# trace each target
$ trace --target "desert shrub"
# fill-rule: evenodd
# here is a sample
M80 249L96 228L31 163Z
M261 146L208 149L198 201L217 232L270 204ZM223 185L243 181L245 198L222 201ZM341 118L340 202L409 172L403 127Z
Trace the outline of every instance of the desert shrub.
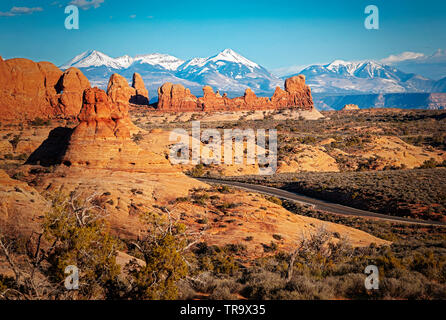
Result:
M437 167L437 163L434 158L430 158L429 160L425 160L422 165L419 166L419 169L424 169L435 168Z
M47 119L46 120L39 117L37 117L29 123L34 126L47 126L51 125L51 120Z
M238 265L235 260L234 256L230 254L234 249L238 252L241 248L242 252L246 248L242 245L236 246L238 245L233 246L229 245L223 248L216 246L209 246L204 242L200 242L202 243L197 244L194 250L194 252L197 257L199 270L206 271L211 271L215 274L226 275L233 275L238 269Z
M271 240L270 244L263 244L262 242L262 244L264 251L264 252L268 253L269 252L273 252L277 251L278 247L277 243L276 243L272 241Z
M252 299L262 300L267 299L273 299L279 290L283 289L285 285L285 281L279 274L267 271L261 269L257 269L245 274L241 279L242 284L244 284L244 287L241 292L243 296Z
M427 252L422 253L416 252L414 255L410 264L410 269L421 273L427 277L431 279L437 279L443 282L446 278L446 273L445 275L446 267L446 263L445 258L441 259L437 256L436 257L431 249Z
M233 193L232 189L228 186L225 185L218 187L218 190L219 192L224 194Z
M60 283L67 275L63 272L67 266L74 265L81 271L79 280L80 284L80 294L85 297L92 298L99 294L107 295L107 286L116 281L120 269L116 262L116 250L119 244L108 232L108 227L104 219L103 210L92 204L92 198L83 201L79 200L73 195L67 198L59 194L52 197L52 207L50 212L46 215L44 225L44 235L46 239L54 244L54 250L49 253L48 261L51 265L50 271L52 280Z
M135 143L139 144L138 143L143 140L144 137L143 136L141 132L136 133L138 134L134 134L132 135L132 139Z
M209 298L213 300L234 300L238 298L234 294L239 292L243 286L234 279L219 279L213 282L213 286L208 289L208 291L210 294Z
M198 164L191 169L186 172L193 177L199 177L204 176L205 172L205 167L202 163Z
M279 198L272 196L266 198L267 200L280 206L282 206L282 200L279 199Z
M19 142L20 142L21 134L17 135L13 135L15 136L10 140L9 141L13 148L14 151L16 149Z
M140 265L135 261L131 261L126 267L130 277L131 288L127 296L132 299L149 299L154 300L175 299L179 295L177 283L181 280L185 278L188 273L188 267L184 258L184 251L187 245L186 232L184 224L174 222L162 215L157 213L149 213L144 216L144 221L147 226L147 232L136 244L137 248L141 254L145 263L144 265Z
M208 194L206 193L196 193L192 195L193 202L202 206L206 206L210 198Z
M116 263L116 251L119 247L119 243L108 233L108 228L104 219L103 210L92 204L93 197L80 201L75 195L66 196L62 194L58 194L48 197L52 207L45 216L42 228L44 233L34 234L26 239L26 245L22 245L23 251L10 244L12 240L16 245L21 238L12 239L5 244L5 238L0 238L0 253L6 256L8 261L16 276L14 281L3 282L10 290L0 293L6 299L100 299L115 296L120 268ZM79 270L79 290L67 291L63 281L66 277L65 268L70 265L75 265ZM20 264L16 261L20 256Z

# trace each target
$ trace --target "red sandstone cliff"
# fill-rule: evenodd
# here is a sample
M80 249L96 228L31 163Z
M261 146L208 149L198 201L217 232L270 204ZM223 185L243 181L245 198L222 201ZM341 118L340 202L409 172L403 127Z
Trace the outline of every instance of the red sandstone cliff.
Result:
M313 109L313 102L310 88L305 83L305 76L299 75L285 80L285 91L277 87L274 94L271 98L263 97L257 97L251 89L246 89L244 96L230 99L224 93L223 97L217 90L216 94L210 86L203 87L203 97L198 98L191 94L190 90L179 84L166 83L158 89L159 100L158 105L158 110L167 112L190 111L227 111L250 110L263 110L272 109L295 108L301 110L309 110Z
M82 107L82 96L84 89L91 87L88 80L77 68L71 68L63 72L53 64L48 62L41 62L37 63L27 59L18 58L14 59L4 60L0 59L0 119L5 120L31 120L37 117L44 118L52 118L56 117L69 118L76 117Z

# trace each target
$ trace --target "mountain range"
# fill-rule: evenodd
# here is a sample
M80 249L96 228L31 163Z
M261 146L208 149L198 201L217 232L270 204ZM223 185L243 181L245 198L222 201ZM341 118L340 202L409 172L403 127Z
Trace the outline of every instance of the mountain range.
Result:
M312 89L312 93L331 94L351 94L374 93L404 93L427 92L445 92L446 86L446 77L437 81L412 73L406 73L392 66L385 65L371 60L355 62L349 62L341 60L336 60L331 63L324 65L314 65L306 68L298 73L305 75L308 83Z
M258 96L266 96L271 95L277 86L283 87L283 79L296 74L288 75L280 78L260 65L244 57L231 49L226 49L209 58L195 58L185 61L176 57L166 54L155 53L131 57L127 55L120 57L114 58L95 50L86 51L59 67L64 70L75 66L83 72L94 86L105 88L111 74L118 73L130 80L134 72L140 73L148 88L151 101L157 101L156 90L165 82L179 83L189 88L193 94L200 96L204 85L210 85L216 90L227 93L231 97L242 95L246 88L251 88ZM423 65L424 70L433 63L434 68L438 69L443 66L446 73L446 60L441 57L443 52L439 52L435 57L426 57L419 54L408 55L409 59L405 59L399 56L392 56L384 63L371 60L353 62L340 60L336 60L328 64L320 65L312 65L302 70L298 74L306 75L306 80L316 98L331 96L394 93L428 93L433 92L442 93L446 92L446 77L436 80L414 73L401 71L396 65L405 63L405 70L409 69L410 64L419 66Z
M274 91L275 87L282 84L282 80L272 74L263 67L251 61L230 49L226 49L216 55L208 58L195 58L185 61L170 55L157 53L132 57L128 56L113 58L99 51L93 50L82 53L60 67L62 70L71 67L77 67L85 74L93 85L104 88L111 74L118 73L130 80L134 72L140 73L149 91L150 97L155 97L157 89L165 82L179 83L189 88L194 95L202 95L202 86L207 85L223 92L227 92L229 96L236 96L241 94L248 88L252 88L257 93L267 95Z

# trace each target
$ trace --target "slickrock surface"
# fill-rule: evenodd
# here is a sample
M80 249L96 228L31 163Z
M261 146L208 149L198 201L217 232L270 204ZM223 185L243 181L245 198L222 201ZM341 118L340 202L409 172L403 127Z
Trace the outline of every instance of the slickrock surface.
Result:
M0 234L5 235L11 234L15 235L19 234L29 236L34 231L40 230L40 224L45 213L48 209L46 201L43 198L35 189L29 186L24 182L12 179L2 170L0 170Z
M178 84L165 83L158 91L159 100L158 105L158 110L163 111L229 111L252 110L263 110L274 109L295 108L301 110L311 110L314 108L311 94L311 90L305 83L305 76L299 75L285 80L285 91L277 87L275 93L271 98L263 97L257 97L251 89L246 89L244 96L231 99L225 94L221 95L218 91L214 92L210 86L203 87L203 97L198 98L191 94L189 90Z
M10 121L15 121L32 120L38 117L43 118L71 118L76 116L79 112L82 105L82 94L84 89L91 86L85 76L77 68L71 68L64 72L58 69L54 64L47 62L41 62L37 63L27 59L16 58L18 59L0 60L0 119Z

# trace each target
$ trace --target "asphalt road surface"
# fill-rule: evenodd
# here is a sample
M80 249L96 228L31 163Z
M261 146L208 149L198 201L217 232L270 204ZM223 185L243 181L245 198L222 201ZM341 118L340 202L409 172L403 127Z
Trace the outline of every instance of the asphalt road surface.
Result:
M196 178L199 180L206 183L225 185L263 194L269 195L310 206L316 209L338 214L352 216L374 218L387 221L426 225L446 226L446 222L428 221L386 215L372 212L358 209L318 199L276 188L260 185L251 184L235 181L224 180L208 178Z

